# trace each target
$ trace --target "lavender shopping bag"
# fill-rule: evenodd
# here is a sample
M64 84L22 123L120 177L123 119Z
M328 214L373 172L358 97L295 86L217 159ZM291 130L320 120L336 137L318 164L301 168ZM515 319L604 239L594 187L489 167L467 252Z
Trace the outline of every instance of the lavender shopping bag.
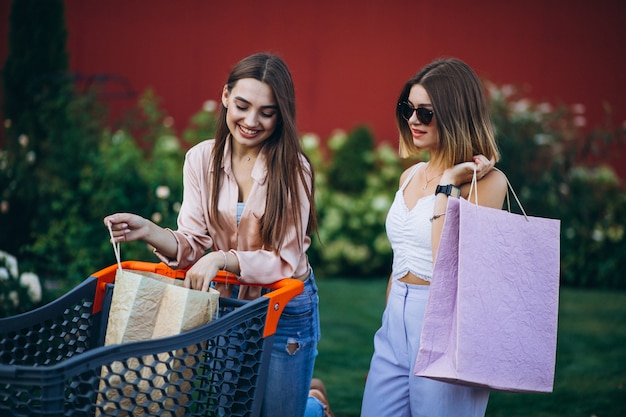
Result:
M552 392L555 367L559 284L560 240L560 221L517 214L476 205L463 199L449 198L442 235L434 270L414 373L419 376L460 384L486 387L496 390L518 392Z

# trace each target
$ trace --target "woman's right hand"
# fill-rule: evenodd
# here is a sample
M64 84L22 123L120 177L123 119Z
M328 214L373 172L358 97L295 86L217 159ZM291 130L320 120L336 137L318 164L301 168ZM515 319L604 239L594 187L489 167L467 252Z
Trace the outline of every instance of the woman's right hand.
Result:
M129 213L115 213L104 218L104 224L111 227L114 243L125 242L129 242L137 240L145 240L149 233L150 229L152 223L141 216Z
M176 259L178 248L178 243L174 235L167 230L144 218L138 215L127 213L115 213L104 218L104 224L111 227L113 238L113 243L128 242L139 240L143 241L157 250L162 255L171 259Z

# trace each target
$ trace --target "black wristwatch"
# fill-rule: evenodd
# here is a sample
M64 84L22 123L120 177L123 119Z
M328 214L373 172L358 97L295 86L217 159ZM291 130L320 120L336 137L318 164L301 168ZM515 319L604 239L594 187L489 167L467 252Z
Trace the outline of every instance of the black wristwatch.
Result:
M446 185L437 185L435 192L435 195L442 193L448 196L459 198L461 194L461 189L457 186L450 184Z

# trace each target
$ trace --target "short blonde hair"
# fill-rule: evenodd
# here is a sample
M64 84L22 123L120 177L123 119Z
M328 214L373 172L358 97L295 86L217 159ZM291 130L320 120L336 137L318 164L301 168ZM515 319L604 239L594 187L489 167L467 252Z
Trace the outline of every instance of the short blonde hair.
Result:
M455 58L446 58L433 61L422 69L405 84L397 102L407 102L411 88L417 84L421 85L427 92L432 102L434 117L439 134L439 146L443 163L449 166L471 160L474 155L482 154L489 159L499 160L499 153L495 138L495 135L483 86L475 72L464 62ZM410 129L396 105L396 121L400 138L400 156L407 157L418 153L422 150L414 145Z

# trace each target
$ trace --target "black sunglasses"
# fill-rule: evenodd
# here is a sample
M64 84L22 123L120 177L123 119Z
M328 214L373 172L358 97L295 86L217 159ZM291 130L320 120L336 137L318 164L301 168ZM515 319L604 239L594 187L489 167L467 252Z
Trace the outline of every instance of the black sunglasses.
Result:
M413 108L409 103L405 102L398 103L400 113L404 119L408 121L412 116L414 112L417 112L417 118L422 124L427 125L431 123L434 113L432 110L423 107Z

